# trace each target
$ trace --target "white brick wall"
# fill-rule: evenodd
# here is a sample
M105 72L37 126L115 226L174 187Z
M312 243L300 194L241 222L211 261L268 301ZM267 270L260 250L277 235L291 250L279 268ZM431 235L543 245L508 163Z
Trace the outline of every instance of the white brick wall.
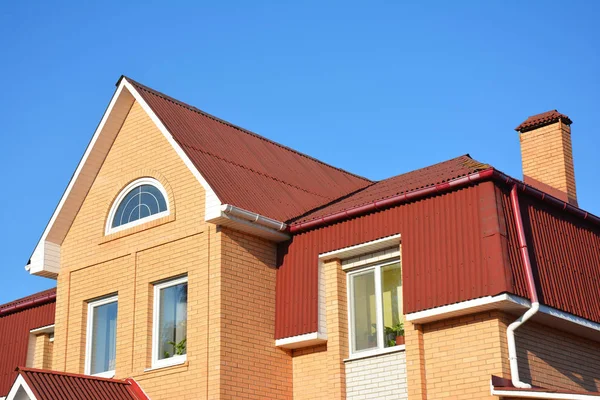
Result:
M358 360L346 361L346 391L348 400L385 399L407 399L406 366L406 362L405 351L392 353Z

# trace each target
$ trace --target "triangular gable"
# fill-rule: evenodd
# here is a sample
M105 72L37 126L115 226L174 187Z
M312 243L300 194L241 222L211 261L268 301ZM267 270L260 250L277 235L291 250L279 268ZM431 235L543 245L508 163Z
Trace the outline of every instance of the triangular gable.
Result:
M207 182L146 102L126 78L122 77L117 84L117 88L89 144L55 210L32 254L26 268L30 273L55 279L60 269L60 247L70 227L97 175L134 102L137 101L155 124L203 187L206 194L206 215L220 214L221 202Z
M136 381L131 378L123 380L96 377L92 376L31 368L17 368L18 375L5 400L47 400L66 399L79 400L88 399L90 394L94 394L94 398L98 400L149 400L149 398Z

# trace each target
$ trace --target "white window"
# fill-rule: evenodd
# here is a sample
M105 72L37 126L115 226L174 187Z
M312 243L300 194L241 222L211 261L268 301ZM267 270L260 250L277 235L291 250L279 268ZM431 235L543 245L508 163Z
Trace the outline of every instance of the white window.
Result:
M113 296L88 303L85 370L85 374L106 377L114 377L116 360L116 343L117 313L118 309L117 296Z
M126 186L117 197L113 203L108 218L105 233L109 234L160 218L169 214L169 206L166 191L158 181L152 178L143 178L135 181Z
M186 359L187 349L187 307L188 281L187 277L183 277L159 283L154 286L153 338L152 355L152 367L155 368L183 363Z
M404 344L404 333L402 303L402 290L401 263L397 258L377 264L368 266L348 273L347 277L348 293L350 338L350 353L354 356L370 355L391 350L395 346Z

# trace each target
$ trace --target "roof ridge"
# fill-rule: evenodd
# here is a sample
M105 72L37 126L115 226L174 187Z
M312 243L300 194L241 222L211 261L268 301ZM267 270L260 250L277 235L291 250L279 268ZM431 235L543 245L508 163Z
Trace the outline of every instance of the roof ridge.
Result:
M392 176L381 180L375 181L365 187L361 188L337 198L327 203L314 208L300 215L293 218L287 221L293 223L314 212L332 205L338 202L345 200L347 198L357 194L379 183L384 182L388 180L396 178L406 174L436 166L436 165L445 163L453 161L457 161L462 158L466 157L471 160L477 162L468 153L443 161L423 167ZM379 201L393 196L388 196L386 197L382 197L374 201ZM332 214L326 214L322 217L325 217ZM365 203L361 205L368 204L369 203Z
M372 184L336 199L327 204L315 208L297 217L295 217L289 221L292 225L298 221L314 212L342 201L380 183L412 173L422 170L425 170L439 165L455 161L458 162L462 161L464 167L473 168L475 173L476 172L490 168L494 168L491 165L479 162L471 157L470 154L467 153L462 155L443 161L423 167L412 170L381 180L373 182ZM385 200L389 198L421 188L428 187L438 184L440 182L432 182L432 183L408 190L404 190L400 191L395 194L380 197L374 200L370 200L359 204L354 205L354 207L361 207L373 202L373 201L377 202ZM303 223L337 214L337 210L331 212L302 222ZM460 160L465 158L467 160Z
M200 114L206 117L250 135L298 155L319 163L323 165L365 181L368 182L373 182L372 180L332 165L287 146L274 141L256 133L210 114L191 105L176 99L163 93L142 84L124 75L122 75L117 84L124 78L131 83L148 92L189 110Z
M322 195L310 191L270 175L262 172L257 171L251 168L246 166L229 160L207 151L197 148L194 146L182 143L179 144L185 147L190 148L194 150L223 161L230 164L234 165L257 174L268 178L286 185L316 196L328 199L328 198Z
M14 371L21 372L27 372L48 374L55 375L68 376L68 377L84 379L95 380L114 383L117 383L125 385L131 385L131 383L124 380L117 379L113 378L108 378L96 376L81 374L72 373L53 370L49 370L41 369L26 367L17 367Z

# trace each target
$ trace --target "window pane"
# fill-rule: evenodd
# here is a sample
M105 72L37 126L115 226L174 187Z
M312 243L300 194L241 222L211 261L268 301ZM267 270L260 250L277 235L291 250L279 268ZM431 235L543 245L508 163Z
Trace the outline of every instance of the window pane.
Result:
M141 185L131 190L124 198L119 205L112 222L112 228L117 227L167 210L166 200L159 189L152 185Z
M171 286L160 290L159 295L159 317L158 360L162 359L169 358L175 355L182 355L186 354L187 347L186 343L187 325L187 283L182 283L177 285Z
M374 271L366 273L352 276L351 280L353 300L352 298L353 314L353 351L359 351L377 347L376 303Z
M92 308L93 315L92 322L92 334L90 374L95 374L115 370L116 354L116 331L117 309L117 301L103 305L97 306Z
M402 299L401 267L400 262L382 267L381 272L382 303L383 323L385 328L384 347L396 346L396 336L403 336L403 326L399 325L403 322Z

